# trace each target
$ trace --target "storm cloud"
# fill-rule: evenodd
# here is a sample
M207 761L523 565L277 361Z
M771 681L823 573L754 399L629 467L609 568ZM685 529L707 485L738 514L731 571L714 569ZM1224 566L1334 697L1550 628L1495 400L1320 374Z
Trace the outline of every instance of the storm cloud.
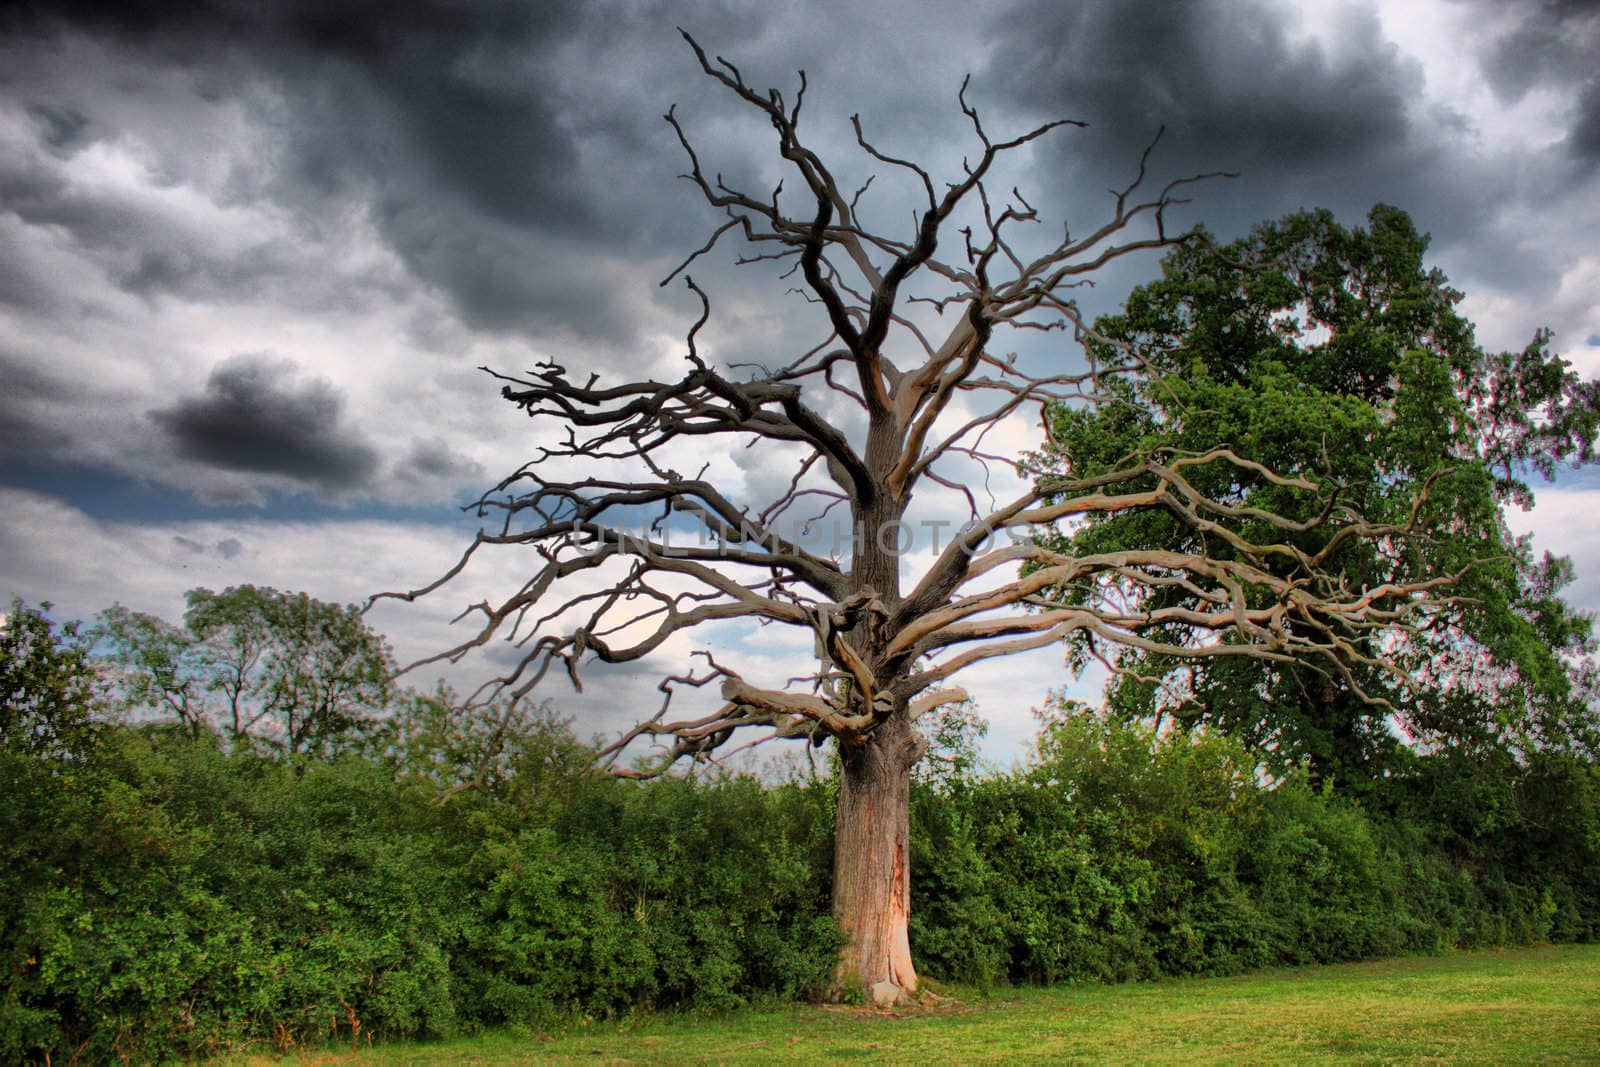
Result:
M1537 88L1565 97L1567 134L1562 143L1580 166L1600 161L1600 50L1600 5L1591 0L1535 0L1513 5L1494 4L1483 0L1457 0L1479 16L1484 30L1478 49L1478 65L1500 101L1516 105Z
M70 445L71 436L58 421L60 410L69 406L73 396L72 384L12 353L0 351L0 380L5 383L0 392L0 458L11 464L61 451Z
M1541 324L1588 374L1600 372L1600 195L1599 4L1557 0L1509 5L1493 0L1045 0L646 4L602 0L204 1L49 2L0 4L0 491L11 504L0 537L10 590L60 599L72 579L87 611L114 597L174 617L198 567L212 580L263 580L341 599L435 575L464 545L453 508L536 454L552 430L504 403L479 365L514 374L548 357L608 380L681 374L684 334L700 309L690 292L655 287L722 220L679 175L686 161L661 113L674 104L708 171L762 196L783 176L769 124L703 75L675 25L739 67L750 86L794 94L800 67L808 73L804 135L853 188L874 169L855 144L850 115L883 150L927 163L936 183L956 179L976 143L955 99L964 74L990 133L1010 137L1048 118L1087 120L1015 156L1011 180L1040 208L1042 240L1098 222L1160 128L1151 182L1222 169L1241 176L1200 186L1176 223L1202 222L1224 238L1295 209L1326 206L1354 225L1380 199L1412 212L1489 346L1516 348ZM731 240L694 265L714 309L700 340L711 358L782 363L816 341L817 317L770 263L736 270ZM791 469L743 454L712 458L718 482L757 497L785 484ZM903 237L915 227L914 202L891 168L861 201L868 216ZM1108 311L1157 268L1154 254L1100 275L1084 306ZM143 543L136 574L107 552L88 571L69 565L61 528L89 545ZM343 529L347 550L310 559L303 546L335 542Z
M856 181L867 169L848 132L851 111L886 149L936 161L936 179L957 175L967 134L953 96L964 72L994 130L1065 115L1091 124L1044 141L1019 178L1048 218L1096 222L1159 128L1166 131L1150 162L1153 180L1226 169L1241 177L1201 188L1180 221L1202 221L1224 237L1294 209L1328 206L1353 223L1378 199L1405 207L1468 272L1458 283L1497 286L1524 300L1558 286L1578 253L1527 223L1528 212L1564 202L1545 157L1588 153L1600 140L1600 87L1591 71L1595 5L1552 1L1501 12L1480 0L1428 5L1483 24L1469 52L1502 104L1555 92L1565 145L1520 152L1489 141L1471 101L1439 95L1419 55L1398 43L1394 15L1417 5L1331 4L1309 25L1303 7L1274 0L1014 2L984 14L952 2L853 9L831 2L777 10L736 1L682 11L574 1L319 5L308 0L97 3L11 4L0 21L0 231L15 240L0 270L0 299L31 325L9 343L19 359L53 359L59 322L119 322L129 335L181 308L241 328L216 341L185 326L190 364L151 372L147 384L206 374L214 353L271 346L306 367L355 361L374 339L329 352L354 322L438 323L387 345L392 360L441 339L440 366L462 355L506 369L548 354L603 372L637 373L681 335L694 308L651 284L702 242L717 218L677 179L683 153L659 116L674 100L707 165L741 188L769 190L778 177L768 128L701 75L672 25L682 20L714 54L734 59L752 86L795 88L797 67L809 71L807 135ZM213 390L181 402L147 397L135 410L160 408L161 441L214 468L290 478L320 489L408 491L385 473L426 468L398 463L373 475L363 447L404 457L411 439L365 423L406 395L376 397L352 372L337 376L359 392L341 412L341 441L359 446L343 464L294 459L323 446L242 448L193 429L190 406L224 402ZM717 310L705 336L756 359L806 308L772 307L759 272L708 280ZM867 200L894 227L910 223L888 174ZM1108 304L1154 264L1146 260L1113 270L1094 298ZM489 459L457 438L478 421L459 411L434 428L457 454ZM276 317L325 327L301 349L279 344Z
M1094 0L1075 4L1028 3L997 40L989 76L1002 84L1013 108L1052 106L1055 112L1089 121L1085 135L1054 140L1052 164L1082 186L1095 189L1119 187L1132 177L1143 150L1161 135L1151 158L1151 175L1161 181L1222 170L1238 177L1197 190L1200 216L1215 230L1237 231L1270 215L1319 205L1361 215L1380 194L1403 204L1432 201L1438 192L1418 188L1439 148L1414 115L1423 85L1422 67L1387 41L1374 12L1349 11L1335 40L1298 36L1292 11L1255 0L1197 4L1173 0L1136 4Z
M240 354L216 365L200 395L180 399L172 408L151 412L151 418L167 433L180 456L226 470L283 475L317 491L332 494L360 488L372 478L379 466L378 452L341 423L345 399L329 382L318 378L302 379L294 363L262 354Z
M579 3L434 4L253 4L218 2L192 5L23 4L0 22L48 53L98 48L115 56L117 86L90 87L76 78L75 93L56 98L47 79L31 87L26 107L41 145L57 158L80 150L94 132L112 129L95 111L134 122L171 169L168 182L208 184L215 199L227 207L267 202L291 213L295 241L333 240L353 209L368 217L418 278L450 296L465 321L491 330L549 328L550 280L526 266L558 258L550 242L609 231L622 237L638 231L594 194L608 184L581 156L583 93L551 58L580 34L601 32L606 19ZM182 229L141 225L150 214L33 178L28 221L65 226L86 244L117 252L110 271L132 292L194 295L199 287L243 289L282 274L290 255L271 244L217 251ZM606 313L607 293L597 289L587 331L627 333L624 315ZM218 110L240 112L254 142L217 144ZM142 99L165 116L135 114ZM171 123L183 111L194 112L192 122ZM612 137L629 127L611 123Z

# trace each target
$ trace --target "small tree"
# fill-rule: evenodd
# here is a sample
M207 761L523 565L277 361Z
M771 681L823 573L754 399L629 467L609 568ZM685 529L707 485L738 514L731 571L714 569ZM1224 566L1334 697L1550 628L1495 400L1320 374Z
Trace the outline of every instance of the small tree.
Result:
M358 607L326 603L302 594L243 584L217 593L200 587L189 592L183 627L117 605L101 614L93 633L102 655L122 669L123 692L128 703L172 714L193 736L214 729L234 743L259 741L293 754L332 749L355 727L386 706L392 692L393 661L384 639L365 624Z
M48 617L50 603L34 608L14 598L8 614L0 618L0 744L7 752L33 757L64 758L82 755L93 741L93 715L103 699L99 679L74 621L59 626Z
M805 75L793 100L752 89L734 66L690 42L703 72L769 123L795 190L748 193L707 172L675 112L665 115L688 157L688 181L724 220L669 281L732 232L750 247L742 262L786 264L820 319L817 343L765 364L715 365L696 341L711 311L708 295L686 275L702 313L687 333L685 374L675 380L604 382L551 361L504 381L503 397L561 433L478 502L480 516L496 515L445 577L420 590L383 595L412 599L445 585L484 546L531 546L541 563L505 601L475 607L482 624L468 641L425 662L460 657L502 632L525 643L519 664L481 689L478 700L524 696L556 669L577 684L585 662L626 663L653 653L671 636L724 619L791 627L812 634L821 666L815 677L766 685L702 650L702 668L665 678L662 709L605 750L613 772L637 778L663 773L678 760L706 760L735 749L737 737L835 743L840 760L832 897L845 940L835 988L890 1003L918 986L909 943L909 780L925 746L913 723L967 694L947 684L967 666L1079 635L1185 658L1321 659L1333 672L1383 663L1363 638L1444 600L1457 572L1360 587L1340 574L1340 549L1355 542L1406 540L1417 528L1406 514L1369 520L1329 482L1304 473L1280 473L1219 441L1197 449L1154 448L1087 471L1022 468L1040 480L1008 501L983 504L971 488L989 459L984 435L1007 420L1062 404L1095 405L1158 373L1138 350L1099 333L1080 315L1072 290L1107 263L1135 252L1204 243L1200 233L1169 231L1167 215L1190 178L1145 194L1143 164L1096 227L1029 244L1038 213L1018 189L1001 196L988 184L1003 157L1078 122L1054 121L1012 138L994 138L962 91L957 101L971 128L972 153L948 185L917 164L880 149L854 118L855 142L867 163L908 179L918 203L904 233L870 227L861 214L866 185L852 192L800 135ZM1046 527L1109 511L1139 511L1210 531L1213 551L1159 547L1077 554L1002 532ZM758 450L791 463L786 489L752 500L673 466L715 447ZM919 576L906 570L906 515L916 492L941 487L965 497L970 518ZM1004 330L1045 331L1088 343L1087 354L1041 370L993 348ZM1133 590L1184 584L1198 601L1150 611L1138 595L1067 604L1042 597L1049 590L1084 581ZM1276 501L1242 511L1212 488L1232 475L1272 484ZM722 701L710 714L670 717L673 692L717 683ZM833 553L806 538L832 515L848 522L844 548ZM1172 641L1165 628L1179 619L1203 639ZM581 460L582 475L562 478L552 468Z

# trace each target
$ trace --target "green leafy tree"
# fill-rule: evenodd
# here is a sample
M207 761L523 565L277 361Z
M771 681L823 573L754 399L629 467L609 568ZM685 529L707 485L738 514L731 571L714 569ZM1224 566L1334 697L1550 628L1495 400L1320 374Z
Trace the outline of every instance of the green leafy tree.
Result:
M97 673L79 636L78 623L55 624L48 616L49 602L35 608L13 599L9 613L0 621L0 742L8 753L53 757L80 755L93 740L93 713L101 701Z
M1152 373L1107 383L1111 400L1096 407L1058 406L1041 466L1078 482L1129 466L1133 457L1164 457L1170 465L1228 448L1253 464L1194 464L1185 489L1209 500L1202 514L1109 508L1046 540L1071 557L1153 549L1250 563L1289 583L1305 583L1310 562L1374 604L1365 618L1341 620L1339 634L1353 654L1339 659L1181 658L1151 647L1110 647L1086 630L1071 638L1078 665L1097 658L1111 669L1110 704L1127 717L1165 717L1223 727L1286 763L1305 762L1322 775L1370 774L1405 754L1391 723L1423 743L1529 746L1592 742L1592 622L1560 599L1573 571L1565 559L1534 558L1527 543L1508 533L1504 508L1532 503L1528 477L1594 458L1600 427L1600 383L1582 381L1552 350L1544 330L1520 353L1486 354L1457 308L1461 295L1423 261L1428 242L1403 211L1379 205L1363 229L1340 226L1328 212L1294 214L1216 252L1200 244L1178 247L1164 259L1161 279L1134 291L1122 313L1098 320L1093 345L1103 359L1134 356ZM1258 600L1260 588L1244 581L1220 595L1167 570L1132 590L1129 583L1091 579L1057 584L1047 602L1078 606L1120 600L1130 612L1170 618L1159 633L1169 647L1244 639L1190 623L1197 614ZM1438 579L1450 593L1406 618L1382 610L1383 590ZM1338 516L1356 512L1387 529L1382 536L1356 539L1333 531ZM1158 482L1149 476L1116 489L1132 497ZM1312 630L1323 624L1290 611L1289 624Z
M394 663L385 639L367 626L357 606L326 603L303 594L241 584L218 593L202 588L190 590L182 627L118 605L101 614L93 632L100 654L120 668L124 695L130 704L172 714L193 735L217 730L233 743L259 742L291 754L333 750L388 705L393 693Z
M102 735L97 715L103 698L99 675L74 622L58 624L49 617L50 603L32 607L15 598L0 622L0 1058L18 1062L54 1029L55 1014L49 1004L20 1003L14 991L17 979L36 962L37 954L22 934L46 887L70 866L81 842L76 826L95 825L84 801L85 769L92 766Z

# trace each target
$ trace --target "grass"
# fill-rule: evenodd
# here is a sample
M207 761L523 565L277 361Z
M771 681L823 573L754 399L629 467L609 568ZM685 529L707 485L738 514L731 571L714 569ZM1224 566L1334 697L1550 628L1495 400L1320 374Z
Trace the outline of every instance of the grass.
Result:
M719 1017L664 1015L619 1023L594 1023L554 1035L501 1032L446 1043L378 1045L360 1051L308 1053L287 1061L305 1064L494 1064L572 1062L998 1062L1002 1061L1177 1062L1600 1062L1600 945L1473 953L1266 972L1246 976L1123 985L1008 990L988 995L962 991L913 1011L885 1014L862 1009L803 1006L746 1010ZM240 1064L284 1063L258 1057L233 1061Z

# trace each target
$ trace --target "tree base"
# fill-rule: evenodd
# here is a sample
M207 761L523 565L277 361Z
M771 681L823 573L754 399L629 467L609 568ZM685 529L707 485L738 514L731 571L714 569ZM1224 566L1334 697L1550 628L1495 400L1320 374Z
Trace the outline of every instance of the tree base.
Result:
M873 984L867 991L869 1003L876 1007L886 1008L896 1006L902 1002L913 999L913 994L903 989L893 981L884 980Z
M834 915L846 940L833 984L836 999L860 999L876 1007L893 1007L915 996L918 984L909 944L910 771L923 748L903 712L880 725L864 744L842 748L841 777L835 824Z

